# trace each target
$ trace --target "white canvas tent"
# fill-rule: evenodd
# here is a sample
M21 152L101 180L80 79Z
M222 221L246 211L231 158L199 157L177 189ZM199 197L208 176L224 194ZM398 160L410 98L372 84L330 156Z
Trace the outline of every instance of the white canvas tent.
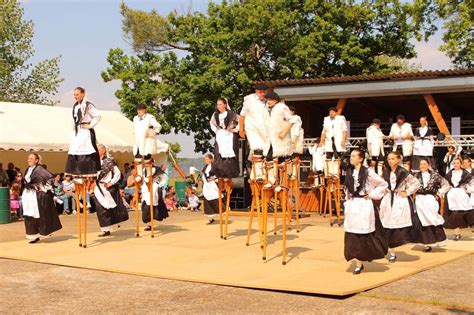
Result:
M31 151L40 153L50 172L63 172L71 136L73 132L72 109L68 108L32 104L0 102L0 161L5 169L7 162L12 162L21 169L25 169L27 152ZM118 111L104 111L99 109L101 120L95 129L98 142L106 145L109 150L121 168L125 162L133 162L132 147L134 142L133 135L133 123Z

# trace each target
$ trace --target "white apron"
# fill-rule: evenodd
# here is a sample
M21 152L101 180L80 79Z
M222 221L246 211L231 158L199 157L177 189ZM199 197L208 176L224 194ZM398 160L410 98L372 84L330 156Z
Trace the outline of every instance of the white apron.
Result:
M426 195L417 195L415 202L417 214L421 222L422 226L426 227L427 226L438 226L444 224L444 219L439 213L439 203L433 195L430 194Z
M393 206L391 206L391 194L387 193L383 198L381 202L380 209L380 217L383 227L392 229L412 226L411 215L409 201L408 197L403 197L396 193L395 192L394 197Z
M451 189L447 194L447 199L450 211L465 211L472 210L473 208L471 202L471 197L465 192L464 188L451 188Z
M347 232L359 234L365 234L372 233L375 229L375 219L374 208L372 200L363 198L353 198L346 201L344 211L345 215L344 226L344 230Z
M234 137L233 133L224 129L220 129L216 131L216 141L218 145L219 150L219 154L220 154L222 158L232 158L236 156L234 150L233 145Z
M203 176L202 174L203 182L203 190L202 190L204 198L209 201L214 200L219 198L219 193L218 186L214 180L209 181L208 182L206 177L209 177L209 173L211 169L211 165L208 165L205 170Z
M23 214L34 218L40 218L36 190L32 189L25 189L22 194ZM30 182L31 180L31 176L32 172L34 169L34 167L29 167L27 173L25 174L25 178L26 182Z

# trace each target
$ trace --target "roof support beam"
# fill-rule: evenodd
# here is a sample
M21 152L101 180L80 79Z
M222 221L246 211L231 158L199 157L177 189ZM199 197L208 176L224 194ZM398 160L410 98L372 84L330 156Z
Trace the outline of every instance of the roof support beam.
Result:
M439 130L446 135L450 136L450 132L440 111L432 95L431 94L427 94L423 96L425 100L432 115Z
M337 115L341 115L345 107L347 100L346 98L341 98L343 99L339 99L336 106L337 111Z

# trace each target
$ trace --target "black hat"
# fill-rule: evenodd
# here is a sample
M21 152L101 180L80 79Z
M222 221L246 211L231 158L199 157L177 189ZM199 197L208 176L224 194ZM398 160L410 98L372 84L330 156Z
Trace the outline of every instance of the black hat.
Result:
M262 83L257 83L256 85L255 83L255 87L254 85L255 90L268 90L269 87L266 84Z
M273 92L267 92L265 96L265 98L270 99L278 100L279 102L280 98L279 95L277 93Z
M146 109L147 108L146 104L142 103L140 105L139 103L136 107L136 109Z

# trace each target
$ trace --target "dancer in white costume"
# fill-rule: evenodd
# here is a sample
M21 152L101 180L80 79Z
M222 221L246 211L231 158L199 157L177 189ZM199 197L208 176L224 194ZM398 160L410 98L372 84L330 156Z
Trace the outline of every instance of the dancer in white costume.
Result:
M430 165L433 170L437 170L436 161L433 156L434 142L434 133L431 127L428 126L427 119L428 118L425 116L420 117L420 127L417 127L414 132L414 137L415 139L413 151L413 157L411 163L411 172L420 172L419 164L421 159L425 159L429 160Z
M388 250L388 243L385 238L383 228L380 222L378 211L375 206L373 200L380 200L383 196L388 186L386 182L370 168L363 166L364 152L358 149L351 151L350 161L351 167L348 168L345 179L347 200L345 203L345 213L344 228L345 232L344 245L344 254L347 261L355 259L357 265L352 274L359 274L364 269L362 261L369 261L384 258Z
M406 118L402 115L398 115L396 123L392 124L390 132L389 137L394 142L393 151L399 152L403 156L404 167L410 172L410 160L413 153L413 143L414 135L412 129L411 124L405 122Z
M442 216L439 213L440 206L439 205L438 199L445 196L445 194L449 191L450 187L446 179L445 179L435 171L431 169L430 161L425 158L420 158L419 163L420 172L415 173L415 177L420 181L421 187L417 192L415 202L417 215L421 222L421 230L419 234L417 243L425 244L424 252L431 252L434 245L443 246L446 239L446 235L443 228L444 220Z
M332 106L329 110L329 115L324 118L323 127L319 146L324 146L326 154L326 160L331 169L325 170L330 174L337 175L342 154L346 149L346 142L348 131L345 117L337 114L337 109ZM334 160L337 161L336 163L330 162Z
M260 160L255 165L255 172L257 179L263 179L263 166L261 160L266 152L263 151L267 148L268 140L267 130L265 127L265 120L266 110L265 95L268 88L265 84L260 84L255 85L255 93L248 95L244 98L243 106L239 118L239 133L242 138L246 137L248 141L253 159ZM251 172L251 177L253 177L254 171Z
M137 172L137 176L136 181L141 182L143 174L142 157L145 166L150 166L152 155L164 152L168 152L169 148L169 145L158 140L156 136L161 131L161 126L153 115L147 113L147 107L144 103L137 106L137 115L133 118L135 142L133 150Z
M371 125L367 128L366 132L367 146L368 152L375 171L377 174L381 174L382 170L383 162L385 154L384 149L384 142L385 136L381 130L381 122L379 118L374 118Z

